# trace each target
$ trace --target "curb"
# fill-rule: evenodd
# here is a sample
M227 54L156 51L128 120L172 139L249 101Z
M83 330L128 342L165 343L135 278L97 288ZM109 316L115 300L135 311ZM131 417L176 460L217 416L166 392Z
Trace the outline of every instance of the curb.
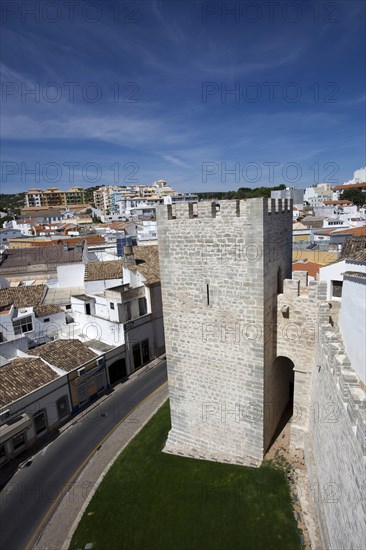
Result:
M64 543L61 548L61 550L68 550L73 536L81 519L84 514L86 509L104 478L108 472L111 467L123 451L129 444L138 434L157 412L165 403L169 397L165 397L163 401L153 410L139 427L136 431L119 450L117 454L112 458L103 471L95 483L78 514L66 538ZM159 388L160 391L163 388Z

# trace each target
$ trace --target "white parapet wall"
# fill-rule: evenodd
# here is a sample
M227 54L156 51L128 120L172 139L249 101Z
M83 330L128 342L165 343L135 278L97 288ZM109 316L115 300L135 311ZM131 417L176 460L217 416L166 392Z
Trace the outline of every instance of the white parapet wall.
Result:
M342 300L339 323L346 351L350 360L352 367L363 382L366 383L366 273L359 273L346 271L343 284Z

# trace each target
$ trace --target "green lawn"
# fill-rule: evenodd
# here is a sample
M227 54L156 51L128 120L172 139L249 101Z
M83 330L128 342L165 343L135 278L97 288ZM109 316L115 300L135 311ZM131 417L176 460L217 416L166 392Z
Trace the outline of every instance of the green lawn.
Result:
M300 549L300 535L293 515L287 481L283 472L266 463L258 469L184 458L161 453L170 427L169 403L166 403L121 454L115 462L92 499L73 537L70 549L84 548L87 542L93 542L93 550L261 550L275 549L284 550Z

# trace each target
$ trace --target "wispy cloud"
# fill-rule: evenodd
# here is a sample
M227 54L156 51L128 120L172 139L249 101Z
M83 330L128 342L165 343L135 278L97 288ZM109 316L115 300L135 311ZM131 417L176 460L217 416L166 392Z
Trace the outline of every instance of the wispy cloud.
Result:
M192 190L191 181L203 186L200 172L203 161L235 163L277 161L281 166L290 161L324 164L336 158L346 179L350 177L355 167L362 164L364 128L362 110L365 94L362 78L364 62L360 29L362 24L361 9L341 2L340 23L315 22L310 6L304 7L302 19L293 24L281 18L270 24L263 19L253 24L228 18L224 23L219 14L206 23L202 21L200 3L155 1L139 3L137 22L112 21L112 10L103 7L103 15L110 14L95 25L78 16L73 25L64 20L54 23L10 20L3 33L3 61L1 68L3 81L26 85L28 89L54 81L65 91L58 102L37 101L15 94L2 103L1 126L6 159L46 159L52 150L52 160L63 160L72 150L75 158L94 160L107 166L117 160L137 159L142 179L163 177L186 190ZM238 101L218 93L206 102L202 102L202 83L209 80L230 87L238 81L242 86L252 81L261 91L257 101L250 101L241 94ZM117 81L121 87L128 82L134 82L138 89L137 102L114 101L113 86ZM95 81L104 90L100 102L87 102L81 93L83 85ZM339 103L327 104L324 100L326 82L336 82L339 87ZM287 101L285 86L293 81L301 88L302 94L298 102ZM64 82L77 82L75 101L69 102ZM268 101L268 90L264 85L267 81L276 83L275 101ZM320 99L314 102L314 84L320 87ZM235 188L235 182L224 184Z
M185 162L176 156L175 156L171 154L162 154L162 158L167 161L175 165L176 166L190 170L192 170L192 166L186 162Z

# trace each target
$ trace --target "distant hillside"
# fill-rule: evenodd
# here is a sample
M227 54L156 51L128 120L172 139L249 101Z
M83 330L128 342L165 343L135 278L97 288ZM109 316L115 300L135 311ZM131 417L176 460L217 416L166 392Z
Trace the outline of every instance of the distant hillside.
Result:
M0 211L5 212L9 210L13 213L18 214L20 213L20 209L24 206L24 199L25 193L9 194L0 194Z

